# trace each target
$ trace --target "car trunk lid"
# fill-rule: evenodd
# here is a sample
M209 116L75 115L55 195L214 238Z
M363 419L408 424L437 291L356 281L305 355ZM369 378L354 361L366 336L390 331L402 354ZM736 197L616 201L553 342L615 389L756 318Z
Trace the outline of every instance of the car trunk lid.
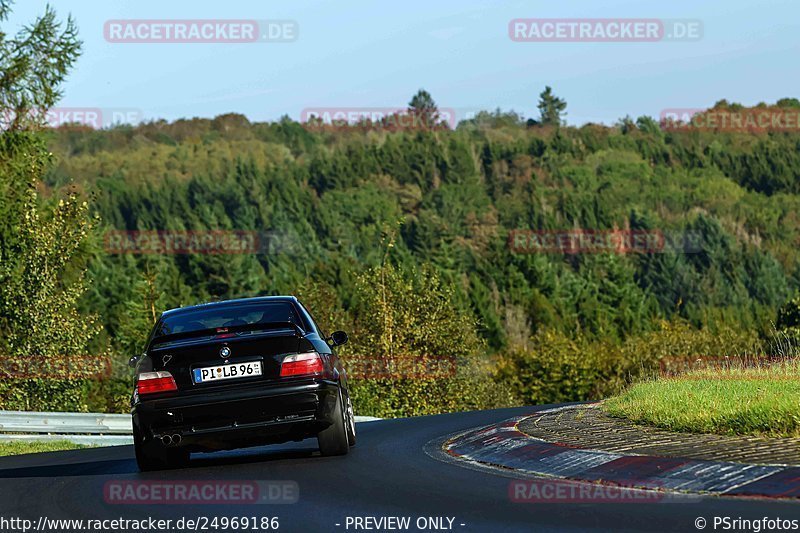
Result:
M155 370L169 371L175 379L178 389L182 391L212 389L236 386L243 383L264 382L279 380L282 359L288 354L312 350L314 346L290 327L272 330L204 333L200 336L168 339L154 344L149 353ZM208 370L203 381L199 382L203 368ZM223 376L224 379L209 380L209 376ZM254 371L254 367L260 367L260 372Z

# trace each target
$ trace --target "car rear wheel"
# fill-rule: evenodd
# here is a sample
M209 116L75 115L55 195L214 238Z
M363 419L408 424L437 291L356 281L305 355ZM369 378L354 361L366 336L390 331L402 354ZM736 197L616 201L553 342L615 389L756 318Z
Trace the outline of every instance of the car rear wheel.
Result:
M343 405L342 393L340 388L333 412L333 424L317 434L319 450L323 456L346 455L349 450L349 445L346 424L346 410Z
M148 443L144 442L142 437L134 424L133 432L134 448L136 461L140 471L149 471L163 469L165 466L162 456L156 452L154 443Z
M187 466L190 458L190 454L188 450L184 448L165 448L166 456L166 460L167 468L182 468Z
M356 433L354 413L352 402L348 393L346 400L346 422L347 438L349 446L354 446L356 443Z

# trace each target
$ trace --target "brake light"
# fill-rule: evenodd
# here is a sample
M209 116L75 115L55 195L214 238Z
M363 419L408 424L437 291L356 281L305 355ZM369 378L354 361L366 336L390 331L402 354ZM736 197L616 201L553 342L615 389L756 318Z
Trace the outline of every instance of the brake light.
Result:
M233 333L228 333L228 328L217 328L216 330L216 334L215 338L219 339L226 338L230 338L235 336L235 334Z
M176 391L177 387L174 379L170 372L164 371L148 372L139 374L137 385L137 394L143 395L161 392Z
M288 356L283 360L280 373L281 377L316 374L321 374L324 370L323 362L319 354L315 352L309 352L307 353L295 354Z

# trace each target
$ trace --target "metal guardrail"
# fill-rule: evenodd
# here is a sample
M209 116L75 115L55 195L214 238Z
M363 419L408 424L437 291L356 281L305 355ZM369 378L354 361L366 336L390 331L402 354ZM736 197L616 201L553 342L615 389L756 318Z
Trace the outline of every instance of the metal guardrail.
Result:
M10 411L0 411L0 441L42 441L65 440L79 444L108 446L132 444L132 423L131 416L126 414L80 413ZM373 417L356 416L356 422L366 422L381 419Z
M117 435L130 435L132 431L131 415L122 414L76 413L42 412L8 411L0 411L0 433L68 434Z

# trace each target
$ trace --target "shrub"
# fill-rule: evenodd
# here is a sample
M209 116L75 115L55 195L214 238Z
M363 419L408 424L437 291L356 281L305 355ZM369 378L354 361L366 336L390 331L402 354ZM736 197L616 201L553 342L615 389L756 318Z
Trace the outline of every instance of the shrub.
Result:
M111 378L101 380L79 379L21 379L0 381L0 410L74 412L129 413L130 409L131 385L130 380L119 378Z
M623 349L629 372L632 376L639 376L643 374L649 377L656 373L674 374L706 366L710 364L729 364L734 361L738 363L763 357L763 348L756 331L737 329L724 325L713 329L708 327L699 329L693 327L683 320L677 319L672 321L661 321L657 330L629 340Z
M65 411L88 412L89 410L83 391L83 380L26 379L0 381L0 410L48 411Z
M782 335L796 344L800 339L800 292L787 302L778 310L777 319L775 326L778 334Z
M526 350L515 350L500 357L494 376L497 382L506 385L526 404L541 404L594 399L618 389L624 382L624 365L620 365L620 350L596 343L592 344L579 337L573 340L558 331L547 330L538 332L532 339L532 347Z
M527 404L538 404L599 399L618 393L627 385L642 378L664 373L673 374L719 362L740 362L762 357L762 347L756 332L735 330L729 327L721 327L714 331L709 328L697 329L682 320L661 321L658 329L619 344L597 341L591 342L580 336L572 339L559 332L548 330L540 332L532 339L533 346L527 350L516 350L501 356L494 376L496 381L509 387L513 393Z
M350 324L350 342L342 348L341 353L345 366L349 370L351 394L357 414L386 417L412 416L509 406L516 402L507 387L492 380L491 363L484 356L485 346L476 333L476 324L471 312L458 306L452 286L442 281L436 272L429 268L403 268L388 263L365 271L358 275L353 305L348 309L337 308L331 287L321 285L305 289L303 296L310 309L325 310L325 315L316 317L325 329L333 329L334 325ZM424 362L429 360L452 361L452 367L443 371L427 372ZM408 372L382 374L380 369L391 369L402 365ZM369 368L380 370L373 374L360 372L364 361L370 362ZM400 361L411 364L398 365Z
M112 377L112 378L101 380L88 380L83 383L82 393L89 412L115 413L120 413L124 414L130 412L130 404L132 392L132 380L124 378Z
M350 383L355 412L360 415L387 417L399 417L429 415L450 412L489 409L518 405L518 400L508 386L494 382L492 378L491 365L488 361L471 360L459 365L454 376L431 378L427 379L419 377L408 379L353 379Z

